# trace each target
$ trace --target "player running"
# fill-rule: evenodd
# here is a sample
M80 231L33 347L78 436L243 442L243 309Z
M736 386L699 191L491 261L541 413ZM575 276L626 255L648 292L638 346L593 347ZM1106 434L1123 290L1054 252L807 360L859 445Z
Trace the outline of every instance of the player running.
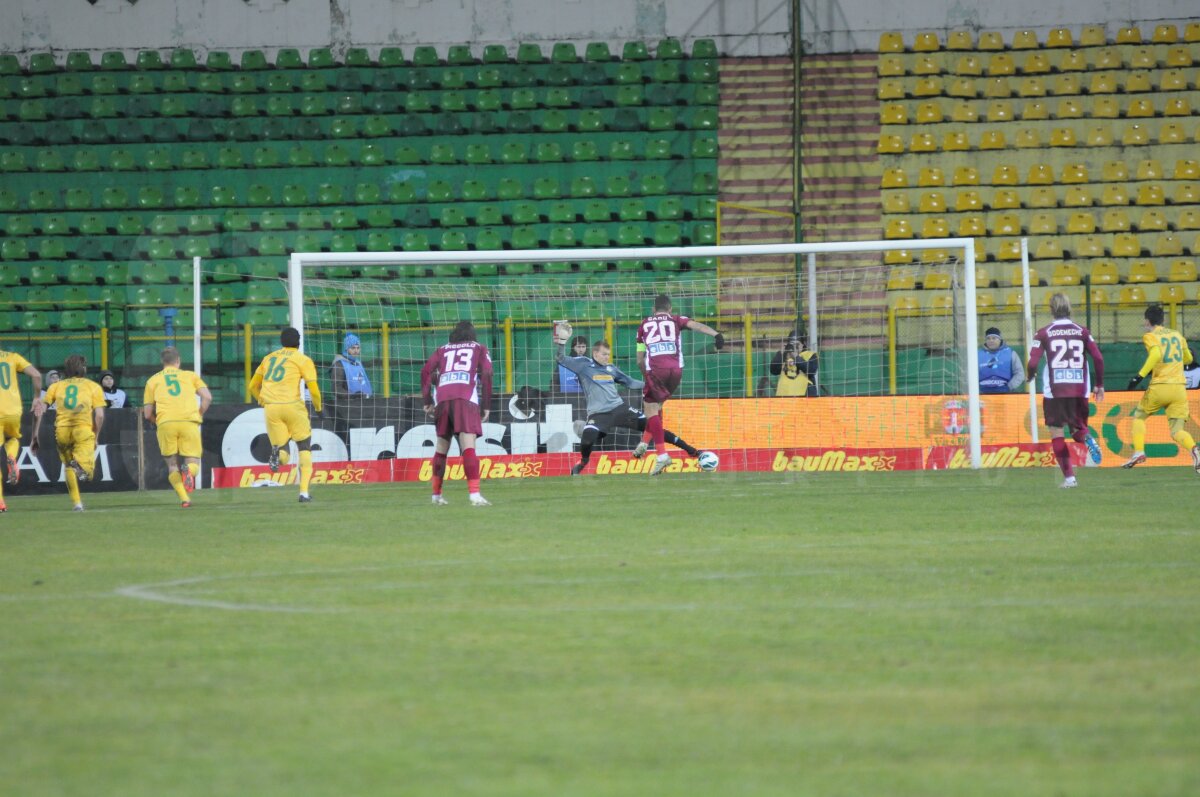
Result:
M701 322L671 313L672 303L667 294L660 294L655 298L654 314L642 321L637 334L637 356L639 368L644 375L643 410L648 418L641 442L634 451L634 456L640 457L645 454L649 443L653 441L657 455L657 460L651 471L651 475L659 474L670 464L671 459L665 448L665 434L661 415L662 405L671 397L681 382L684 363L681 345L681 333L686 329L698 331L715 338L716 349L720 350L724 345L724 335Z
M86 378L87 365L84 356L76 354L68 357L64 364L65 378L51 385L46 391L45 404L56 406L55 421L56 444L60 460L64 464L67 488L75 511L84 511L78 482L90 480L94 473L97 440L104 421L106 402L101 385ZM37 416L32 434L31 450L36 453L39 445L39 433L44 413Z
M1084 354L1091 355L1096 379L1095 398L1098 404L1104 399L1103 376L1104 364L1101 352L1090 332L1070 319L1071 309L1070 301L1064 294L1056 293L1050 298L1050 308L1055 321L1037 331L1030 349L1027 376L1032 383L1044 353L1048 359L1043 374L1043 412L1045 425L1052 429L1052 448L1064 477L1063 488L1075 488L1077 484L1063 432L1063 426L1070 427L1072 439L1087 445L1095 463L1100 462L1100 448L1088 430L1089 397L1092 391L1091 379Z
M18 483L20 475L18 464L21 436L20 425L23 409L17 376L22 373L30 377L32 384L32 410L37 417L45 411L45 405L40 398L42 387L42 377L40 372L18 353L0 350L0 444L2 444L8 484L13 485ZM7 511L3 493L3 487L0 483L0 513Z
M322 399L318 384L315 365L311 359L299 351L300 333L296 328L286 327L280 333L281 348L270 353L262 361L252 377L249 388L252 395L265 409L267 433L272 448L268 464L274 473L289 460L288 441L294 441L299 451L300 469L299 503L311 502L309 487L313 471L311 448L312 430L307 408L300 392L300 381L304 382L311 395L314 410L319 413L322 406Z
M1181 447L1190 452L1195 470L1200 474L1200 448L1185 428L1189 415L1183 366L1194 361L1187 342L1179 332L1163 327L1164 311L1160 305L1151 305L1144 311L1144 325L1146 332L1142 339L1148 353L1146 361L1128 384L1127 389L1136 389L1147 374L1151 374L1151 382L1135 410L1132 424L1133 454L1122 466L1127 469L1147 461L1144 451L1147 417L1164 407L1172 437Z
M571 470L571 475L579 475L588 464L594 445L616 427L645 432L648 418L641 412L633 408L618 392L617 384L635 390L644 388L644 383L633 379L611 363L611 349L605 341L599 339L591 346L592 356L567 356L565 349L566 340L571 337L571 326L565 322L557 322L555 329L556 362L576 375L586 397L588 418L581 435L580 460ZM693 458L700 452L668 430L664 430L664 441L687 452Z
M476 437L483 434L482 425L487 419L492 395L492 363L487 347L476 340L476 329L471 321L459 321L450 334L448 343L441 346L429 357L421 372L422 393L426 413L435 418L437 440L432 461L432 503L438 506L448 504L441 491L452 437L457 436L468 486L471 506L490 506L489 502L480 494L480 471L475 449Z
M180 369L180 352L174 347L166 347L161 354L162 370L150 377L145 388L143 413L146 420L157 425L158 444L169 471L168 479L185 509L191 506L190 494L194 489L203 449L200 428L203 415L211 404L212 396L206 385L194 371ZM183 458L185 465L184 474L180 473L179 458Z

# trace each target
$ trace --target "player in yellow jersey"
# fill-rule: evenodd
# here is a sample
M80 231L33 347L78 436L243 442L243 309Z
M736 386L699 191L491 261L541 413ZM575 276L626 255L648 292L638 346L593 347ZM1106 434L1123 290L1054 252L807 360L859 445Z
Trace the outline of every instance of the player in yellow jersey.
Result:
M17 376L22 373L30 377L32 384L32 409L35 415L40 415L46 408L40 398L42 387L42 377L40 372L18 353L0 350L0 443L3 447L3 457L7 471L7 482L11 485L18 484L20 473L17 463L20 451L20 425L23 409ZM0 512L6 511L2 485L0 485Z
M1151 382L1134 412L1132 426L1133 454L1123 465L1126 470L1146 461L1144 450L1147 417L1164 408L1167 416L1172 437L1180 446L1191 453L1194 469L1200 474L1200 449L1185 428L1189 415L1183 366L1194 361L1187 342L1179 332L1163 327L1164 315L1162 306L1150 305L1144 314L1146 332L1142 339L1149 355L1137 374L1131 378L1126 389L1135 390L1147 374L1151 374Z
M166 347L161 354L162 370L151 377L145 386L143 414L146 420L156 424L159 447L169 470L169 481L185 509L191 506L190 494L194 489L203 449L200 430L203 415L211 404L212 396L206 385L195 372L180 369L180 352L174 347ZM181 475L179 458L184 459L185 467Z
M281 331L280 340L282 348L268 354L257 367L249 386L250 392L265 409L267 433L272 449L269 462L272 471L277 471L282 464L288 464L288 440L294 441L299 451L300 469L300 503L310 503L309 486L312 474L311 439L311 426L307 410L300 391L300 382L304 382L311 395L314 411L321 412L322 400L318 384L315 365L311 359L299 351L300 332L288 326Z
M76 512L84 510L79 491L79 482L91 479L94 472L97 439L104 421L105 397L99 384L86 378L87 363L83 355L68 356L64 365L64 379L51 385L46 391L45 404L56 406L55 420L56 442L60 459L65 466L67 488ZM32 435L31 448L36 451L40 427L44 414L37 417Z

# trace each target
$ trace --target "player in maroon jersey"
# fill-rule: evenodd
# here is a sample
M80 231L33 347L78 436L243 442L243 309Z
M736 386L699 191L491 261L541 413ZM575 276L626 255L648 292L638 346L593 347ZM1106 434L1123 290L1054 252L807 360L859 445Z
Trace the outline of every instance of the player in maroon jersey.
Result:
M489 506L489 502L480 494L480 471L475 449L476 438L483 433L482 424L487 419L492 393L492 364L487 347L477 341L475 328L470 321L460 321L450 333L449 342L436 350L427 361L421 372L422 393L426 413L435 417L437 440L432 463L432 504L443 505L448 503L442 495L442 485L452 436L457 435L468 485L470 503L475 506Z
M1063 431L1064 425L1070 428L1072 438L1077 442L1087 444L1094 462L1100 462L1100 449L1088 428L1089 397L1092 391L1091 380L1084 354L1090 355L1095 369L1095 398L1098 404L1104 399L1103 377L1104 364L1101 352L1090 332L1070 319L1071 306L1068 298L1059 292L1050 298L1050 308L1055 321L1037 331L1030 349L1027 376L1032 383L1043 355L1047 360L1043 376L1043 413L1046 426L1052 429L1052 448L1064 476L1062 487L1071 488L1077 485Z
M724 345L723 335L705 324L689 318L671 314L672 304L667 294L660 294L655 298L654 314L642 321L637 334L637 362L644 376L643 399L643 411L648 418L641 442L634 451L634 456L639 458L645 454L649 443L653 441L658 458L651 471L652 475L661 473L672 460L666 450L665 436L661 411L663 403L670 398L681 382L684 361L681 343L681 333L686 329L698 331L715 338L715 346L719 351Z

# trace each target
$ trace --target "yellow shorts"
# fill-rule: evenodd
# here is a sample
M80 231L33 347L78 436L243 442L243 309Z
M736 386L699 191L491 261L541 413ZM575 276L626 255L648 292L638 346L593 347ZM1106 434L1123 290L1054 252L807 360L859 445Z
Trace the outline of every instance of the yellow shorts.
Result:
M20 439L21 435L20 427L21 423L21 415L0 416L0 441L13 438Z
M93 473L96 454L96 439L93 429L87 426L56 427L56 443L60 459L65 464L73 459L79 463L90 477Z
M267 433L272 446L277 447L285 445L289 440L300 441L311 437L312 432L306 404L298 401L290 404L269 404L265 406L266 423Z
M1136 409L1150 416L1161 409L1166 408L1166 416L1170 419L1188 419L1189 411L1185 385L1179 384L1152 384L1145 392Z
M168 421L158 425L157 436L160 451L163 457L168 457L178 455L189 458L202 458L202 445L200 425L190 421Z

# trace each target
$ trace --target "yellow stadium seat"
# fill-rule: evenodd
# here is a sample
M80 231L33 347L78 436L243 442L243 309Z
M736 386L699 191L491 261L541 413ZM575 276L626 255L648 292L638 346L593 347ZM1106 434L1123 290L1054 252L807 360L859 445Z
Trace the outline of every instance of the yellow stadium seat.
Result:
M1159 291L1159 302L1163 304L1177 304L1186 300L1185 289L1179 285L1163 285Z
M1190 102L1185 98L1179 96L1174 98L1168 98L1164 107L1163 115L1168 117L1191 116L1192 112Z
M1145 290L1140 286L1134 285L1121 288L1118 297L1118 303L1124 305L1142 305L1146 304L1146 295Z
M943 111L940 104L936 102L926 102L918 105L916 111L916 120L918 124L941 123L944 119Z
M1068 73L1057 76L1051 87L1051 93L1057 96L1072 96L1081 94L1081 84L1079 76L1073 73Z
M1154 90L1151 80L1150 72L1142 69L1141 71L1131 72L1127 77L1124 88L1125 92L1130 94L1135 93L1149 92Z
M986 235L986 227L984 221L983 216L976 214L964 214L959 216L959 220L957 232L958 237L972 237Z
M895 103L890 104L885 104L880 106L880 124L885 125L902 125L908 123L907 109L903 104Z
M1151 42L1163 44L1172 44L1178 41L1178 30L1174 24L1160 24L1155 27Z
M1190 249L1190 253L1194 256L1200 255L1200 235L1198 235L1193 242Z
M1200 184L1185 182L1176 185L1173 197L1173 202L1178 205L1191 204L1196 204L1200 203Z
M1073 147L1077 145L1077 139L1073 128L1056 128L1051 132L1050 146L1055 147Z
M1163 144L1181 144L1186 142L1187 138L1186 133L1180 124L1173 122L1163 123L1159 129L1158 143Z
M909 147L911 152L934 152L938 151L938 143L933 133L927 132L916 133L911 137Z
M1122 69L1124 65L1120 51L1116 48L1112 47L1106 47L1095 51L1092 55L1092 69L1096 72Z
M927 76L919 79L914 85L912 93L914 97L935 97L943 94L943 81L941 77L933 76Z
M1045 46L1048 48L1055 48L1072 47L1074 43L1072 34L1070 30L1066 28L1061 27L1050 30L1048 34Z
M1165 65L1169 68L1186 68L1192 66L1193 62L1193 58L1189 50L1186 46L1170 47L1165 55Z
M1152 209L1144 212L1139 220L1137 227L1139 232L1156 231L1166 231L1169 226L1166 218L1162 211Z
M940 216L932 216L923 220L921 234L921 238L942 238L949 237L949 225L946 219Z
M1151 118L1155 116L1154 104L1150 99L1144 98L1139 98L1131 101L1126 110L1126 114L1127 118Z
M1054 214L1046 212L1041 212L1030 215L1028 229L1030 235L1050 235L1057 234L1058 230L1057 218Z
M951 277L949 273L936 271L930 271L925 274L923 281L923 288L929 290L940 289L947 289L951 287Z
M1136 146L1148 144L1150 140L1147 129L1144 125L1136 124L1132 124L1127 126L1122 136L1121 142L1125 146Z
M955 122L972 123L978 121L978 112L972 103L963 101L959 101L952 104L951 109L951 120Z
M1057 207L1058 203L1057 197L1054 189L1042 187L1036 188L1030 192L1027 198L1027 207L1032 208L1045 209Z
M1120 105L1116 98L1103 96L1095 98L1092 104L1091 116L1094 118L1118 118L1120 115Z
M1011 164L999 164L994 168L992 179L992 185L1020 185L1020 178L1017 168Z
M1116 257L1138 257L1141 253L1141 246L1137 236L1132 233L1124 232L1113 235L1112 254Z
M994 215L991 221L990 234L998 236L1002 235L1007 236L1013 236L1022 234L1022 225L1020 217L1015 213L999 213Z
M1172 282L1193 282L1198 280L1196 262L1188 259L1177 259L1172 261L1169 267L1169 275L1168 279Z
M981 76L983 73L983 66L981 58L976 55L972 54L968 55L960 56L956 61L953 72L958 75L965 76Z
M1130 199L1125 185L1121 184L1111 184L1105 186L1102 190L1100 204L1107 206L1123 206L1130 204Z
M983 96L987 98L1010 98L1013 93L1011 83L1007 77L991 77L985 79Z
M1165 194L1161 185L1154 183L1149 184L1144 184L1139 186L1136 198L1136 204L1141 205L1161 205L1165 204Z
M922 193L919 199L919 211L922 213L944 213L946 210L946 203L944 194L936 191Z
M998 189L994 192L990 208L1003 210L1012 209L1019 209L1021 205L1020 199L1018 193L1011 189Z
M1031 52L1024 58L1021 72L1026 75L1035 75L1048 74L1051 70L1051 65L1049 57L1044 52Z
M959 191L956 197L955 210L959 212L979 210L983 209L983 203L978 191L972 190Z
M1124 161L1107 161L1102 168L1102 181L1109 182L1123 181L1129 179L1129 175L1127 165Z
M988 104L986 112L986 120L991 123L1011 121L1015 119L1015 115L1012 104L1009 100L994 100Z
M1130 266L1130 272L1126 281L1131 284L1142 283L1152 283L1157 281L1157 272L1154 262L1150 260L1136 260Z
M880 77L900 77L906 74L903 60L901 56L893 55L882 55L879 60L877 68L877 72Z
M964 50L970 50L974 49L974 42L970 31L961 30L949 32L947 39L946 49L959 51Z
M1161 180L1164 176L1164 169L1161 161L1154 159L1142 159L1137 164L1135 172L1137 180Z
M1023 291L1009 291L1005 297L1005 308L1009 311L1020 311L1024 305L1024 296Z
M1034 100L1024 104L1022 111L1022 118L1027 121L1035 121L1046 120L1050 118L1049 104L1042 100Z
M1013 32L1012 42L1011 46L1013 50L1020 50L1037 49L1039 45L1036 35L1032 30L1019 30Z
M1091 268L1090 278L1091 284L1116 284L1120 282L1120 274L1117 266L1115 262L1111 260L1093 260Z
M1182 231L1187 231L1200 229L1200 211L1189 209L1185 209L1177 215L1174 225L1175 229Z
M985 31L980 33L979 41L977 49L984 51L998 51L1004 49L1004 44L1002 36L999 32L991 31Z
M1116 93L1120 88L1114 72L1096 72L1092 77L1089 87L1089 93L1093 95L1108 94Z
M910 212L910 203L908 197L905 193L896 191L884 192L882 204L884 213L893 214L905 214Z
M948 293L934 296L930 304L931 310L942 312L947 312L952 310L954 305L953 297Z
M885 229L885 238L890 239L908 239L913 237L910 221L903 219L889 219L886 224Z
M1184 42L1200 42L1200 22L1188 22L1185 27L1183 38Z
M1096 224L1095 217L1090 213L1078 212L1070 215L1067 221L1067 232L1070 234L1090 234L1096 232Z
M909 295L902 295L896 297L892 302L892 306L898 314L913 314L921 308L918 300L915 296Z
M976 310L980 313L992 310L995 306L995 298L991 291L977 290L976 295Z
M1102 124L1091 127L1086 134L1086 146L1093 147L1103 147L1112 146L1114 139L1111 127L1105 124Z
M942 149L947 152L956 151L968 151L971 149L968 137L965 132L959 131L949 131L943 135Z
M888 250L884 256L884 263L890 265L911 263L913 258L911 250Z
M982 150L997 150L1006 148L1006 140L1004 134L1001 130L993 129L985 130L981 136L979 148Z
M884 169L881 180L881 188L900 188L908 186L908 180L905 172L902 168L894 167Z
M1084 114L1081 100L1074 97L1069 97L1063 99L1058 102L1055 113L1056 118L1063 119L1082 118Z
M921 262L930 264L950 262L950 255L948 250L942 249L927 249L921 251L920 256Z
M1030 166L1026 182L1030 185L1052 185L1055 181L1052 167L1043 163L1035 163Z
M999 53L991 56L988 60L987 71L988 76L1008 76L1016 74L1016 66L1012 56L1007 53Z
M1106 249L1104 241L1100 236L1094 235L1084 235L1074 240L1072 246L1074 256L1078 258L1092 258L1101 257L1106 254Z
M1162 71L1159 75L1159 80L1158 89L1161 91L1186 91L1188 87L1187 79L1185 73L1179 69L1171 69Z
M881 134L879 140L877 147L877 151L882 154L899 154L904 152L904 147L902 139L898 136L893 134Z
M920 32L915 36L913 47L913 52L931 52L939 50L941 47L937 34L933 32Z
M1034 258L1038 260L1060 260L1063 256L1063 250L1061 242L1058 238L1043 238L1037 242L1037 245L1034 251Z
M1107 43L1107 37L1104 25L1087 25L1082 28L1081 32L1080 45L1084 47L1089 47L1103 45Z
M1094 203L1094 199L1090 187L1082 185L1077 185L1069 188L1064 195L1063 204L1064 207L1091 207Z
M1109 294L1106 289L1099 287L1092 287L1089 292L1090 299L1092 305L1096 305L1103 306L1109 304Z
M1050 279L1051 285L1058 286L1070 286L1079 285L1082 279L1078 266L1072 263L1059 263L1055 268Z
M1041 97L1046 96L1047 91L1044 78L1036 76L1025 77L1019 84L1017 92L1020 97L1028 98Z
M951 79L949 84L946 90L946 94L951 97L972 99L976 97L978 93L974 82L971 78L960 77ZM975 121L975 115L968 119L960 119L955 116L955 121Z
M1138 70L1155 69L1158 65L1153 53L1149 48L1144 47L1140 47L1133 50L1130 56L1128 65L1129 69Z
M916 286L915 271L911 268L900 267L891 269L889 273L887 285L887 290L913 290Z
M901 81L894 79L881 79L879 82L878 97L881 100L905 99L906 94Z
M940 75L943 70L940 57L935 57L923 55L916 58L912 65L911 72L916 75Z
M1140 28L1136 26L1124 27L1118 30L1115 38L1116 44L1141 44L1142 40Z
M1067 50L1063 54L1059 61L1058 68L1059 72L1063 73L1072 72L1082 72L1088 70L1088 65L1086 56L1082 51L1076 50Z
M1128 232L1131 228L1131 222L1127 211L1123 208L1109 208L1103 212L1101 220L1101 229L1106 232Z
M1184 254L1184 248L1182 238L1174 233L1167 232L1159 235L1152 251L1153 255L1157 257L1174 257Z
M1071 163L1063 167L1060 179L1063 184L1080 184L1089 182L1088 170L1086 164L1082 163Z
M903 38L900 32L896 31L886 31L881 34L879 44L879 52L904 52L904 47Z
M943 186L945 182L943 170L939 167L922 167L918 174L918 187L924 187Z

